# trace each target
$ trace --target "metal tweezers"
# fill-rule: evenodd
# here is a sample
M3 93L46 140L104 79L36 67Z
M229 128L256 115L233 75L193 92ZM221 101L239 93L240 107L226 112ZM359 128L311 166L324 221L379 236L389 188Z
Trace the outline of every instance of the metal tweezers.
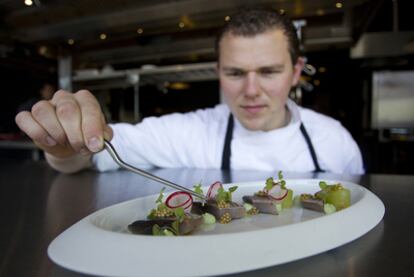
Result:
M117 164L121 167L128 170L145 177L152 180L173 188L178 190L187 192L194 196L203 200L205 200L205 196L204 196L193 191L185 187L179 185L167 180L161 178L141 169L139 169L125 162L121 159L113 146L109 141L105 140L104 141L105 148Z

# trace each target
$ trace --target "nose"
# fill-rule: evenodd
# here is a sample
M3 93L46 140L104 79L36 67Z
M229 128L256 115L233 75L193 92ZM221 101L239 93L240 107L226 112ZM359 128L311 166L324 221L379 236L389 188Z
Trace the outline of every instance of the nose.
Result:
M245 90L244 88L245 94L246 96L253 97L257 96L259 92L259 85L257 73L253 71L249 72L248 72L245 78Z

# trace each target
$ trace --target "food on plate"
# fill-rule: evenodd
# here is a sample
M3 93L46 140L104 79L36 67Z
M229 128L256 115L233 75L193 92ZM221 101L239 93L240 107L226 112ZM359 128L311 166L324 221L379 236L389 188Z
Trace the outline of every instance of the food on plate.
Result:
M253 195L246 195L242 197L244 202L242 206L232 200L232 194L237 190L237 186L230 187L226 190L220 182L215 182L209 187L204 199L194 202L192 196L188 192L180 191L176 191L172 193L163 201L165 187L161 190L159 196L156 200L156 208L152 209L147 216L147 220L138 220L128 225L128 230L133 233L138 234L145 234L159 236L173 236L190 234L203 225L203 229L207 225L213 226L217 222L224 224L230 223L234 219L238 219L247 216L262 213L276 215L280 214L284 209L293 207L293 190L286 188L286 182L283 178L282 172L278 172L278 181L271 177L266 180L264 188ZM328 214L332 213L350 206L350 191L344 187L339 183L329 185L325 182L321 181L319 184L320 190L313 194L303 194L295 197L295 206ZM200 195L205 195L200 184L194 186L194 191Z
M280 170L277 177L280 178L276 181L271 177L266 180L266 183L264 188L253 195L243 196L243 200L245 203L247 209L250 207L246 205L250 205L256 209L261 213L264 213L278 215L284 209L291 208L293 205L293 190L286 188L286 182L283 178L282 172Z
M231 222L232 219L236 219L244 217L246 213L246 211L244 207L232 201L232 193L237 190L237 186L230 187L228 190L225 190L221 182L214 182L209 188L206 196L207 200L204 202L194 202L192 208L192 213L199 214L204 213L208 213L213 215L219 223L225 224ZM200 194L204 195L200 184L195 187L195 191Z
M164 187L161 191L159 196L156 201L157 207L151 210L147 217L147 220L139 220L128 225L128 230L135 234L145 234L159 236L166 236L185 235L195 231L198 227L204 223L204 217L200 215L192 214L190 212L193 201L192 197L188 192L178 191L171 193L163 203L163 193L165 189Z
M305 208L328 214L349 207L351 202L351 198L349 189L344 188L340 183L329 185L326 182L322 181L319 184L320 190L313 195L311 194L301 194L300 199L301 204Z
M321 189L320 191L316 193L316 196L321 199L326 203L328 203L334 205L337 210L340 210L349 207L351 202L350 190L343 187L340 183L329 185L325 182L321 181L319 185Z
M197 229L204 221L202 216L196 215L186 215L184 219L180 222L174 218L143 220L139 220L132 223L128 226L129 231L135 234L143 234L150 235L167 236L184 235L190 233Z
M301 194L300 197L300 202L303 208L304 208L320 212L324 212L324 203L322 199L318 199L318 198L311 194Z

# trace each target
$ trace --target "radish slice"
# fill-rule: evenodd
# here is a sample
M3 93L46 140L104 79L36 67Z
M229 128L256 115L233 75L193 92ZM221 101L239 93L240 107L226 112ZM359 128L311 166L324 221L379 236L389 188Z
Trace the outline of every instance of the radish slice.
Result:
M191 195L187 192L181 191L176 191L168 196L165 202L166 206L172 209L178 208L181 207L185 209L183 210L187 210L192 206L193 202L193 199Z
M274 200L282 200L288 195L288 191L287 189L283 189L280 185L275 185L268 191L267 192L270 197Z
M221 182L218 181L216 182L211 185L210 186L207 193L207 198L215 198L215 197L217 193L218 189L223 187Z

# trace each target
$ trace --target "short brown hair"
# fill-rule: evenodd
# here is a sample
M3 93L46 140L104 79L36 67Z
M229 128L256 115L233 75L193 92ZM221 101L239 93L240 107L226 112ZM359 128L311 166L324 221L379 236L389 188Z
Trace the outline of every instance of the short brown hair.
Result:
M219 57L219 45L224 35L229 34L237 36L251 37L273 29L278 29L283 31L288 41L289 51L293 65L295 64L300 55L301 57L300 45L296 30L291 20L284 15L279 14L278 11L266 9L253 9L251 10L243 10L231 16L229 21L227 23L221 30L217 36L215 45L216 49L217 57Z

